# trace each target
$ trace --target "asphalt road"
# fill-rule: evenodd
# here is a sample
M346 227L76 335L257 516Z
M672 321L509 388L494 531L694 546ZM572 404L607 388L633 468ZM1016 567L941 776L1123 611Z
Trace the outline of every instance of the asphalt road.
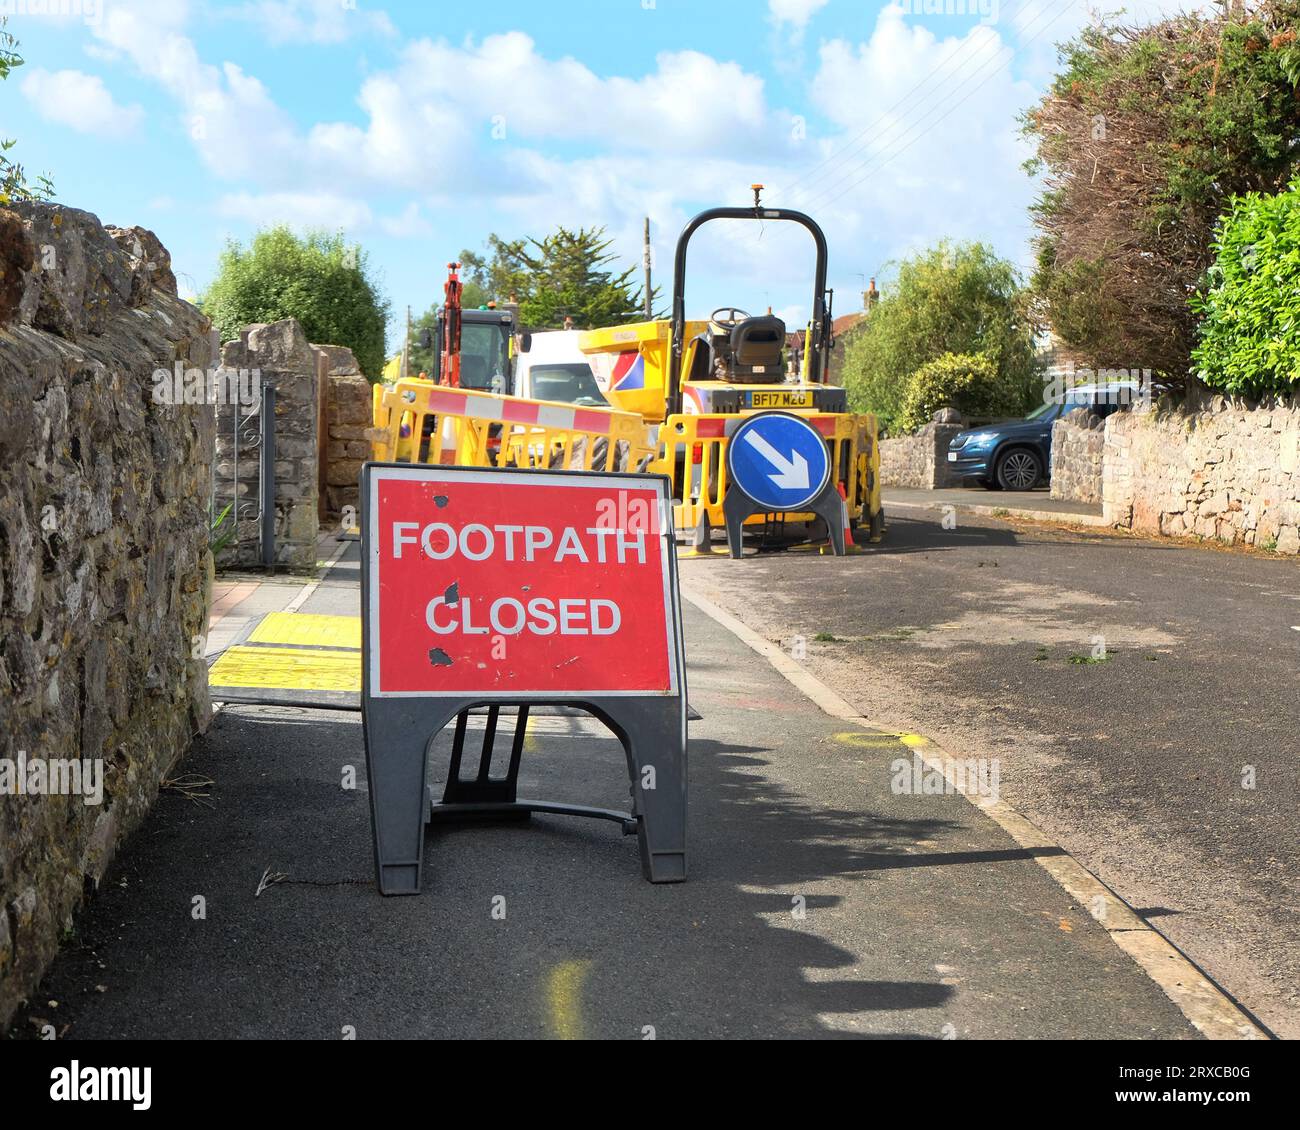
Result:
M1300 629L1300 562L1176 543L960 516L956 530L916 511L892 518L887 539L861 556L838 559L784 553L743 561L685 561L682 580L788 649L801 637L808 667L876 723L928 734L954 756L998 757L1003 798L1046 830L1279 1035L1300 1037Z
M690 698L705 717L691 726L689 882L655 887L641 880L635 843L609 824L541 816L524 825L437 829L427 838L425 892L417 897L382 899L373 887L362 731L356 715L281 708L227 707L182 767L213 780L205 804L169 790L121 853L17 1027L28 1035L48 1021L66 1038L448 1037L789 1037L959 1039L976 1037L1193 1038L1196 1033L1171 1002L1034 860L974 806L958 795L910 795L892 790L892 762L907 752L894 736L852 732L799 695L767 662L705 617L687 610ZM539 718L525 750L520 791L617 807L628 795L622 750L579 718ZM305 612L355 612L355 562L348 561L302 606ZM341 787L350 766L358 776L355 790ZM754 567L722 567L738 581Z

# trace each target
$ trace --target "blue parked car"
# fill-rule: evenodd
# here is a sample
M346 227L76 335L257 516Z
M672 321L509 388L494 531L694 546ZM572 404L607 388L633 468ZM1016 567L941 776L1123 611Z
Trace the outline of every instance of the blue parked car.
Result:
M1052 426L1060 416L1080 407L1088 407L1103 417L1132 402L1138 396L1138 384L1130 381L1069 388L1062 399L1042 405L1023 420L993 424L960 433L950 441L947 457L949 470L966 480L975 479L987 488L1026 492L1047 479L1050 473Z

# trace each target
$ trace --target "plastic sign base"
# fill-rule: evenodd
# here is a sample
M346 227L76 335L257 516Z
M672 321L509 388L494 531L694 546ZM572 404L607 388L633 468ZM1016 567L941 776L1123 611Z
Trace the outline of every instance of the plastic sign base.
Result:
M428 822L524 819L534 812L605 819L620 824L625 834L637 835L644 878L657 884L686 880L685 822L687 791L684 706L681 700L651 704L636 699L565 701L534 705L580 706L604 722L624 746L633 804L628 813L549 801L521 799L517 796L517 754L504 780L484 776L482 767L490 762L490 746L486 746L477 777L467 780L460 778L456 745L442 802L430 803L426 753L434 736L453 721L462 735L468 711L485 704L469 698L431 704L427 699L365 699L363 710L378 887L383 895L418 894L422 887L425 827ZM522 747L522 721L515 742Z
M726 522L728 546L731 558L738 559L743 556L743 532L745 520L756 514L771 513L769 509L751 498L733 482L723 501L723 511ZM842 499L835 485L828 483L817 497L799 509L804 513L810 512L823 519L829 533L829 543L834 556L846 556L846 547L842 517Z

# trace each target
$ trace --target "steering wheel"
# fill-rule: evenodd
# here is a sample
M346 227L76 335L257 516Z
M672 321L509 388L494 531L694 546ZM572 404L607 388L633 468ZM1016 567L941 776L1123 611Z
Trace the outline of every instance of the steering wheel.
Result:
M731 329L741 322L749 319L750 315L745 311L735 307L720 307L712 313L710 321L726 329Z

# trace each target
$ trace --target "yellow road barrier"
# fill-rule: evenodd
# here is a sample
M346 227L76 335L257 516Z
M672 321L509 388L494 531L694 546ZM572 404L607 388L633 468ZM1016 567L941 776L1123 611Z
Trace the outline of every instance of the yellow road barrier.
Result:
M647 430L639 414L610 409L508 397L470 389L445 387L414 378L374 388L374 425L370 434L375 460L470 466L555 467L567 469L608 471L635 470L655 455Z
M753 413L700 415L686 414L669 416L659 431L659 454L648 470L668 475L673 482L675 524L678 530L694 529L706 515L711 527L725 527L722 505L728 485L726 468L727 420L737 421ZM834 414L796 411L821 433L827 443L834 479L844 495L852 521L869 527L873 541L879 538L877 517L881 509L877 420L871 415ZM811 521L813 514L786 514L786 521ZM766 516L754 515L747 524L761 524Z

